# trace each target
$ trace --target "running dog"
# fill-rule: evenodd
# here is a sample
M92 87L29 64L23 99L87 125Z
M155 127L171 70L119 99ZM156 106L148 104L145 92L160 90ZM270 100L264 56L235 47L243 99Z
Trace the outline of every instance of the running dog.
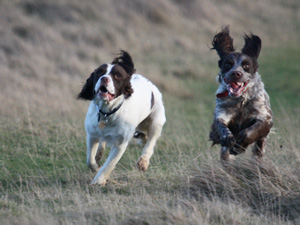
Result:
M273 124L272 119L272 114L269 97L264 88L264 85L258 72L258 59L261 48L261 39L257 36L253 34L244 36L245 43L240 53L234 50L233 41L229 33L229 27L225 26L222 31L214 36L212 43L212 49L216 50L220 58L218 65L220 69L218 77L219 87L216 93L216 105L214 113L214 120L211 127L210 140L215 144L221 144L221 160L228 160L231 155L236 155L245 151L248 146L254 143L253 150L253 154L259 158L263 157L267 137Z
M93 171L98 171L91 184L97 184L104 186L112 171L124 153L129 142L134 135L138 136L140 134L147 135L145 146L140 157L137 162L137 166L139 170L144 171L148 168L150 159L153 153L156 142L160 135L164 124L166 120L164 107L161 94L157 87L141 75L135 73L134 65L131 56L125 51L121 51L119 55L110 63L105 63L98 68L90 75L78 96L79 99L87 100L91 101L86 115L85 124L87 148L87 165ZM111 147L109 155L101 168L99 162L103 154L106 145Z

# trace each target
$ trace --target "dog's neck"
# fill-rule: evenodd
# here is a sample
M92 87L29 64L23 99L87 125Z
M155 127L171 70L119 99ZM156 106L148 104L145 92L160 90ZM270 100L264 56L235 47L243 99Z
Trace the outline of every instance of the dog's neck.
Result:
M125 99L124 95L121 95L116 98L110 101L101 101L103 100L98 101L94 100L94 103L101 112L106 113L108 113L114 111L115 109L120 107L123 103Z
M109 102L105 101L99 101L98 104L95 100L94 103L95 105L97 110L98 118L98 122L100 122L102 116L106 122L108 121L108 117L112 115L118 111L121 107L125 99L126 98L122 95L113 100Z

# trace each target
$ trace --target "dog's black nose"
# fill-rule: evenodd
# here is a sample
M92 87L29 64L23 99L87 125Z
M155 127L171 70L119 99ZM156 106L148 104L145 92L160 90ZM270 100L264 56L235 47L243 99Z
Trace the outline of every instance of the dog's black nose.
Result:
M104 82L102 83L107 84L109 81L110 80L106 77L101 77L101 82Z
M242 73L238 71L235 71L231 72L230 76L235 79L238 79L242 77Z

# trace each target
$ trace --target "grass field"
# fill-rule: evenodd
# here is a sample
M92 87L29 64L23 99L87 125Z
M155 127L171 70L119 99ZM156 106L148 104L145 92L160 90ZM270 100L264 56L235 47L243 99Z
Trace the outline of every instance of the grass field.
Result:
M56 2L44 1L17 1L0 1L0 183L0 224L199 224L300 224L300 48L297 43L299 36L300 3L296 0L282 1L261 0L245 6L242 1L234 0L224 2L214 1L187 1L185 5L179 1L109 1L77 1L61 0ZM85 163L85 135L83 123L88 102L78 101L75 97L90 72L102 63L110 62L120 48L127 49L133 57L137 71L152 80L163 92L167 121L147 172L140 174L135 165L143 147L134 143L130 145L111 176L109 184L103 188L89 185L95 174L89 171ZM225 172L219 161L219 147L211 147L208 137L214 106L214 93L217 87L215 79L218 70L216 53L209 50L211 39L223 24L230 24L237 48L241 49L243 32L254 32L261 36L263 41L259 70L271 99L274 116L274 128L269 138L266 156L262 165L252 161L250 151L239 157L232 165L232 173Z

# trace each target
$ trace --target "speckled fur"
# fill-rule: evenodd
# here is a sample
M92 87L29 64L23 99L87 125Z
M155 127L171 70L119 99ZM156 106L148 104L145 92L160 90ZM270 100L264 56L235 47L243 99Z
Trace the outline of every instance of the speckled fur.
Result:
M213 49L216 49L220 57L219 66L221 70L218 79L220 86L215 94L226 92L228 88L228 84L227 80L231 79L237 82L248 82L244 92L237 96L228 95L223 97L216 98L216 104L213 123L211 127L210 140L215 144L221 144L221 159L225 160L229 160L229 154L236 155L245 151L248 146L254 143L253 154L259 157L263 156L266 138L273 124L272 119L272 114L269 97L264 87L261 77L257 71L258 66L257 59L259 55L261 44L259 37L254 35L249 36L245 36L245 45L241 53L234 52L233 40L229 35L229 28L225 27L220 33L215 36L213 43ZM233 74L239 70L239 76L233 78ZM226 47L221 46L226 38ZM246 67L242 66L246 63L250 65ZM254 38L256 43L251 43ZM225 64L231 62L230 66Z

